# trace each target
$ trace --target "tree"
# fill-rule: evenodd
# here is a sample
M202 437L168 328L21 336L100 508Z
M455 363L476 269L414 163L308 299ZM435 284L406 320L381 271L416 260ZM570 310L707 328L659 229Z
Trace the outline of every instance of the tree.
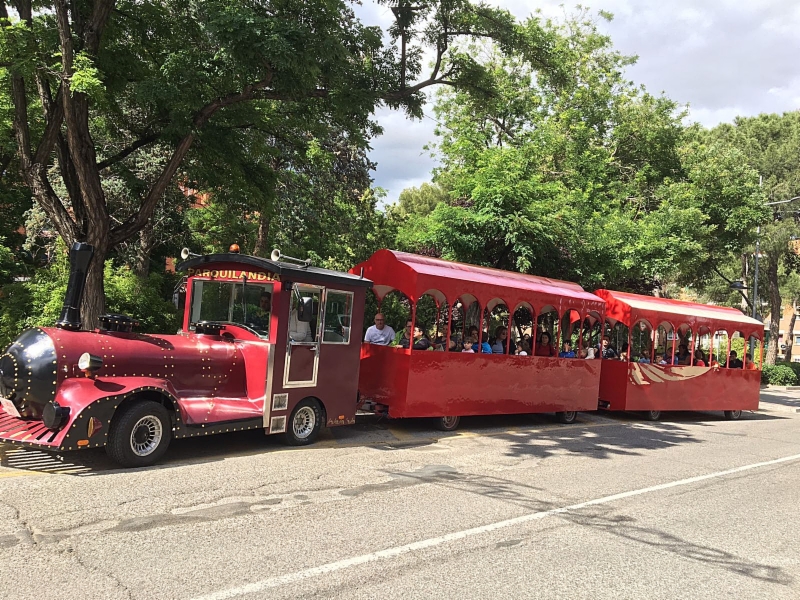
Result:
M800 111L782 114L765 114L749 118L736 117L733 124L722 124L708 133L709 137L735 146L743 153L748 165L761 175L767 202L778 202L800 196L800 165L797 158L800 154ZM789 249L789 241L800 235L800 231L794 218L798 213L799 203L789 203L772 206L772 218L765 218L766 223L761 228L761 248L766 258L765 271L770 315L770 341L767 349L766 362L773 365L777 359L779 327L782 311L782 299L779 275L783 269L791 271L796 263Z
M481 89L485 71L468 55L451 46L456 38L494 38L505 51L517 50L536 66L548 67L551 39L530 35L536 24L526 24L526 37L509 13L465 0L392 2L396 19L385 45L381 30L361 24L345 0L301 0L236 2L220 0L192 3L169 0L140 2L131 0L53 1L33 4L30 0L2 3L0 45L6 85L6 102L14 108L13 128L22 177L34 198L64 242L87 241L96 248L88 275L81 318L93 327L104 306L103 277L105 260L113 250L145 230L176 175L190 177L186 165L203 158L196 145L233 137L237 129L274 130L275 106L312 106L329 121L361 134L352 139L362 145L375 129L369 118L379 103L420 116L424 89L437 84ZM132 186L134 201L121 208L110 201L106 184L109 174L133 169L130 160L141 149L157 146L169 150L158 175L142 189ZM421 75L424 48L434 48L434 67L427 77Z
M435 181L450 190L451 201L439 204L423 223L413 222L399 230L399 245L411 249L430 248L446 258L577 281L588 287L607 286L650 294L675 279L697 280L710 276L710 265L750 243L763 214L757 174L745 164L741 153L727 145L703 142L697 131L683 126L684 111L667 97L655 97L624 79L622 72L634 59L617 53L608 38L598 33L596 23L582 12L566 22L544 25L558 42L552 52L560 70L574 75L568 82L555 82L545 73L532 70L525 62L497 53L490 44L472 48L471 54L485 57L485 71L492 77L495 94L482 96L448 88L441 91L437 103L440 169L435 172Z

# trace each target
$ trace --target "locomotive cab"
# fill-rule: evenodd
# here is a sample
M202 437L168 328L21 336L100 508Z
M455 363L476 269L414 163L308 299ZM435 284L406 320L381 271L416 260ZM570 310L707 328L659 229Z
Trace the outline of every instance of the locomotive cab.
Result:
M284 435L289 444L312 443L322 426L344 425L355 421L364 294L371 282L360 277L320 268L274 253L271 259L228 253L192 257L177 267L187 274L183 326L178 335L144 335L132 331L133 320L122 315L106 315L100 329L82 330L78 311L92 248L82 243L71 249L72 268L63 313L56 327L24 331L0 358L0 440L51 450L73 450L105 446L111 457L124 466L145 466L159 460L172 439L259 428Z

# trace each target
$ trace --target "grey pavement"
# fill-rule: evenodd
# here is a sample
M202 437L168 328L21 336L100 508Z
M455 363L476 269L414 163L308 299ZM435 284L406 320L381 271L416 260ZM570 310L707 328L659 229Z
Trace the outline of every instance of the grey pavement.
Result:
M130 471L117 469L99 452L54 457L2 447L0 456L0 598L57 598L212 599L231 598L793 598L800 598L800 524L797 502L800 485L800 414L779 409L771 397L764 409L731 422L714 413L674 413L655 423L645 423L636 415L582 414L579 423L563 427L546 415L465 419L461 431L450 434L433 432L425 421L391 422L362 416L355 427L332 430L313 448L288 449L261 434L227 435L175 443L162 466Z

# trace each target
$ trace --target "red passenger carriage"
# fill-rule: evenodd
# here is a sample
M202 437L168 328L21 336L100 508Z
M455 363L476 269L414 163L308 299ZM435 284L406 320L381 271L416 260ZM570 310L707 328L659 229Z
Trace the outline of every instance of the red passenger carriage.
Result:
M363 344L359 391L366 404L393 417L437 417L443 429L456 428L459 416L525 413L556 412L567 422L574 420L576 411L596 410L601 361L554 357L513 355L513 339L522 333L524 325L517 317L521 312L529 314L535 353L536 331L546 331L555 343L559 321L565 339L570 336L578 338L577 331L585 319L602 320L604 301L573 283L387 250L379 250L369 259L350 270L373 281L373 289L379 302L394 289L403 293L410 301L412 321L416 318L419 301L427 295L434 299L437 309L437 326L442 323L444 352ZM491 332L488 315L500 313L511 319L503 354L470 354L449 350L451 338L462 335L467 318L458 319L475 304L481 320L477 325L483 341ZM442 307L453 308L442 315Z
M627 348L627 361L603 360L599 394L601 407L623 411L645 411L651 419L657 419L661 411L724 411L727 418L738 418L743 410L757 410L759 401L761 353L764 325L732 308L706 305L598 289L596 294L606 301L606 333L618 351ZM685 347L684 360L680 360L681 346ZM731 350L737 355L732 359Z

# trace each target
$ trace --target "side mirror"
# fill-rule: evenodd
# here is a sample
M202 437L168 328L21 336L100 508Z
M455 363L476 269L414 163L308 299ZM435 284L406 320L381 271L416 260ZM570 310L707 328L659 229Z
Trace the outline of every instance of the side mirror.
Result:
M303 322L311 322L315 314L314 307L314 299L311 297L301 297L298 306L297 317L298 315L298 321Z

